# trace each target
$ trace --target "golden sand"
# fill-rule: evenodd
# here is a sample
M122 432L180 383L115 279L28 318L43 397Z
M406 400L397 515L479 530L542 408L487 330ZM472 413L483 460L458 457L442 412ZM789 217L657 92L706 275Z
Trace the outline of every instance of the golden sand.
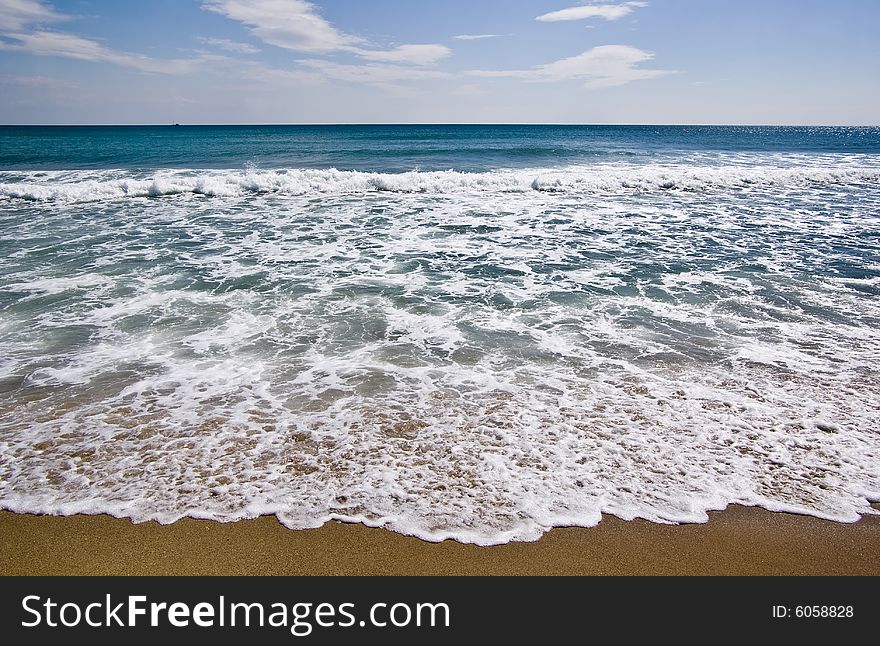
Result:
M132 524L129 520L100 516L53 517L0 513L0 575L521 575L707 575L712 574L749 575L818 574L880 575L880 516L867 517L852 525L749 508L733 507L713 514L709 524L661 525L639 520L627 522L608 516L595 528L556 528L536 542L480 547L448 541L436 544L382 530L332 522L317 530L287 530L273 516L227 524L188 519L164 527L156 523Z

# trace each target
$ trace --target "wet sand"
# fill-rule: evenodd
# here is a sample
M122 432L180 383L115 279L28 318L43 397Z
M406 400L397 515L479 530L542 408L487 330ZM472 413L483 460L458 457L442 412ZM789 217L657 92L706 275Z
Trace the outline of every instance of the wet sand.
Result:
M35 516L0 512L0 575L548 575L751 575L816 574L880 575L880 517L872 516L850 525L750 508L733 507L713 514L709 523L689 525L660 525L639 520L627 522L608 516L595 528L556 528L536 542L480 547L448 541L437 545L383 530L333 522L315 530L287 530L273 516L227 524L188 519L164 527L156 523L132 524L129 520L100 516Z

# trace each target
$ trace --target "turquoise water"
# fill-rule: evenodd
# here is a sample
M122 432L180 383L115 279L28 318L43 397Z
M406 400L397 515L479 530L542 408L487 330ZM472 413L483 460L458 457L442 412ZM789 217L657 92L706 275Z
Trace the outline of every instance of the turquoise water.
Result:
M672 522L703 522L707 512L735 502L853 522L880 500L880 167L880 128L452 126L0 128L0 507L45 513L100 513L170 522L185 515L228 520L274 512L289 527L313 527L333 518L384 526L432 540L450 537L481 544L534 539L554 525L594 525L604 513Z
M689 152L718 153L758 152L849 153L880 154L880 128L834 127L593 126L380 126L256 126L0 127L0 169L107 169L203 168L224 169L332 168L377 172L398 172L421 170L487 171L502 168L559 166L609 160L664 160Z

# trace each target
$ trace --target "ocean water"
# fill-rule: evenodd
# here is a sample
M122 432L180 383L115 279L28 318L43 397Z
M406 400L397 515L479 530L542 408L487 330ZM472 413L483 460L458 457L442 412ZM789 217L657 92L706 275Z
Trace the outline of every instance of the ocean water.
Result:
M449 538L482 544L535 539L555 525L592 526L605 514L663 522L704 522L708 512L735 503L853 523L880 498L880 128L417 126L276 127L0 128L0 506L14 511L57 514L99 513L168 523L185 516L230 520L272 513L290 528L317 527L329 519L361 522L433 540Z

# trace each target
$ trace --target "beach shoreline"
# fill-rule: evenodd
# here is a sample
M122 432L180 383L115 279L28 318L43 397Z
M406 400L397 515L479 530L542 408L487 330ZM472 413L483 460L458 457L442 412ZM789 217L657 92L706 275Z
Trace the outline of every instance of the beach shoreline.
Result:
M385 530L332 521L315 530L289 530L271 515L232 523L187 519L165 526L152 522L137 524L108 516L39 516L0 511L0 575L655 575L880 575L880 561L875 557L880 546L880 516L867 516L850 525L815 518L732 505L722 512L712 512L706 524L664 525L641 520L625 521L608 515L594 528L555 528L535 542L482 547L450 541L431 543Z

